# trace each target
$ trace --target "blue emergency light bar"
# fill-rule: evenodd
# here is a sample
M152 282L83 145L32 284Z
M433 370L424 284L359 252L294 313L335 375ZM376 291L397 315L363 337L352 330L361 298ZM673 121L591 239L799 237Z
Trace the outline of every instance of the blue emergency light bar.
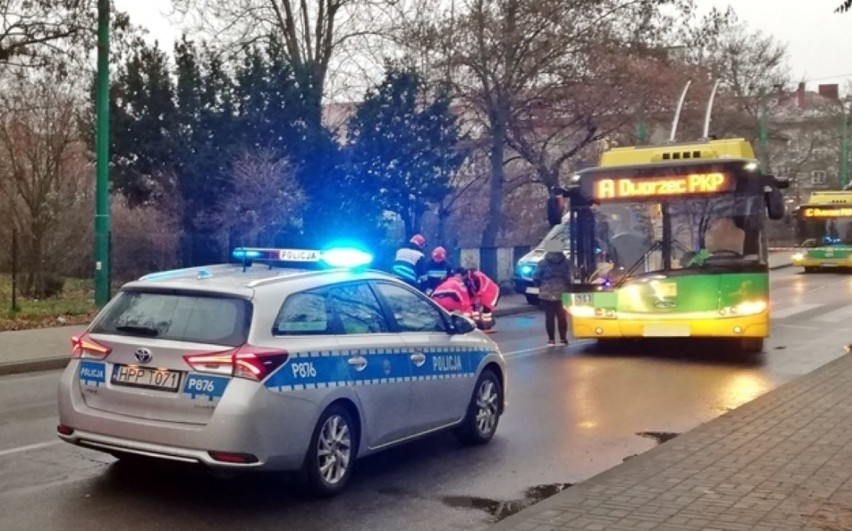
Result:
M232 250L232 257L238 261L245 263L257 262L273 265L284 265L307 268L311 267L324 266L335 268L346 268L350 269L367 266L373 261L373 254L354 247L334 247L322 250L275 248L241 248Z

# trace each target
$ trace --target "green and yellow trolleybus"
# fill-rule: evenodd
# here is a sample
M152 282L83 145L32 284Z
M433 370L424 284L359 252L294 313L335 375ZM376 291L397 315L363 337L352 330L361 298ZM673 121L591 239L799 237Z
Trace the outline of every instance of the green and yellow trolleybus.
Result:
M793 265L805 268L805 272L810 272L825 268L852 268L852 191L825 191L813 193L807 202L796 209L796 224L799 243L804 249L793 256Z
M735 338L744 351L760 351L769 332L768 250L764 229L767 218L780 219L785 213L780 190L786 183L762 172L750 143L742 139L725 139L695 143L648 147L614 148L602 154L599 166L582 171L571 177L571 185L557 194L566 197L572 230L570 247L575 279L571 292L564 295L563 301L572 318L573 335L578 338L595 338L602 342L625 338Z

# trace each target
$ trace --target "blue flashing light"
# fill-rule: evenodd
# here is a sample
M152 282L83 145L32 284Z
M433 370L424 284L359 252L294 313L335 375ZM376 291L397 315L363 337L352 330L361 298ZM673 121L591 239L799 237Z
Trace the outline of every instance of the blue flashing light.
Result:
M322 261L331 267L346 268L356 268L369 265L373 260L373 254L356 248L345 248L330 248L322 253Z
M240 260L259 258L263 255L260 251L240 248L237 248L232 251L233 258Z

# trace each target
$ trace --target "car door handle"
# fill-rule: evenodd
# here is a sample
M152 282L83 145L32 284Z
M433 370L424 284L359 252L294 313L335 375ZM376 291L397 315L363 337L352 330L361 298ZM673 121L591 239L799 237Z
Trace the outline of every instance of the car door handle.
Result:
M410 356L411 361L416 365L414 366L420 367L424 364L426 360L426 356L422 353L418 352L414 353Z
M366 368L367 364L367 359L361 356L357 356L348 359L348 364L353 367L358 371L361 371Z

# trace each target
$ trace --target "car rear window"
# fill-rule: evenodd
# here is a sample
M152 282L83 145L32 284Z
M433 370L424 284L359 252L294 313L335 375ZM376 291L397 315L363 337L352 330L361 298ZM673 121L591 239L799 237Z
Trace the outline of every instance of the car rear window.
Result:
M251 302L240 298L225 296L189 293L122 291L92 327L92 332L157 338L231 346L239 346L246 342L251 319Z

